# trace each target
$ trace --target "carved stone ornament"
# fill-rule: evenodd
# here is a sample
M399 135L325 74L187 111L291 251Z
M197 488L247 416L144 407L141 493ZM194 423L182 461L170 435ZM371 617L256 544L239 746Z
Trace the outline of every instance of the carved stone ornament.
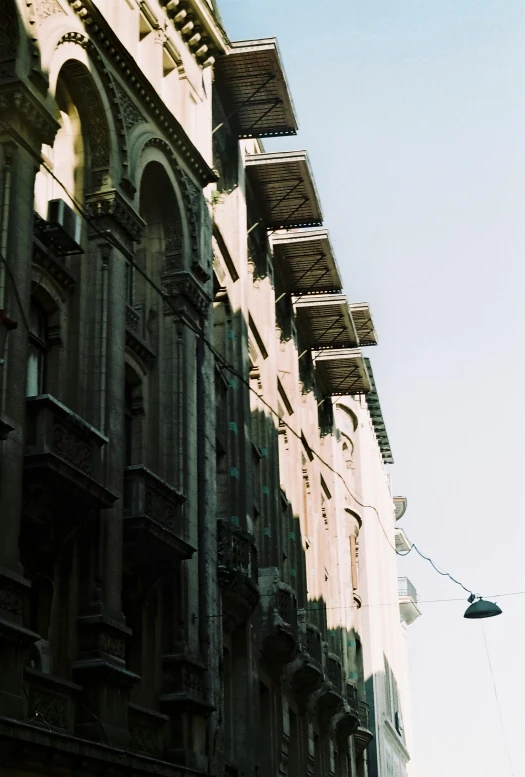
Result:
M9 588L0 588L0 612L3 611L11 613L15 615L21 616L23 611L23 604L22 597L15 591Z
M130 749L150 755L155 755L158 750L158 736L156 731L150 728L140 725L130 727Z
M70 273L62 259L55 256L49 251L46 248L34 245L33 252L33 263L48 273L64 292L69 292L76 284L75 278Z
M40 721L44 726L64 729L67 728L67 700L63 697L57 696L53 694L45 693L30 686L28 697L29 712L36 717L36 721Z
M124 640L114 636L106 632L88 632L81 637L80 646L81 651L87 653L95 651L102 651L121 660L125 660L125 645Z
M127 93L119 84L115 83L114 86L123 120L126 130L131 130L138 124L147 121L141 112Z
M114 67L119 71L134 94L140 94L142 102L156 122L171 139L173 143L181 152L203 185L214 182L218 179L200 153L191 142L180 124L155 90L151 89L151 85L137 63L133 68L127 57L122 57L120 46L115 45L115 38L107 33L89 14L89 9L83 0L68 0L85 25L89 25L90 36L113 62ZM71 40L84 46L93 58L98 69L99 63L110 84L107 89L114 94L114 87L97 47L92 41L80 33L68 33L60 42ZM119 110L120 123L119 130L125 137L125 130ZM127 166L127 158L122 163ZM116 94L114 102L118 104Z
M46 19L56 14L64 14L65 12L62 8L57 0L34 0L33 4L34 10L39 22L42 23Z
M87 474L91 474L91 461L93 450L92 445L87 441L81 438L78 434L59 423L55 423L52 444L54 452L63 459Z
M130 239L136 242L140 241L145 224L141 217L135 211L122 197L116 190L111 190L103 193L99 193L88 196L86 204L87 209L91 218L96 219L106 217L111 217L124 231Z
M19 82L8 90L2 91L0 95L0 117L3 124L12 129L14 133L22 135L32 135L37 142L52 145L59 125L44 105L39 102L29 91L25 86Z
M168 530L172 531L174 527L175 515L175 508L172 502L157 490L150 486L146 488L145 497L145 511L147 516Z
M205 315L211 302L210 297L191 273L183 272L181 273L164 273L162 279L162 289L164 294L171 301L165 300L164 311L166 315L172 315L178 312L195 312L201 315ZM192 311L188 311L187 306L191 307Z

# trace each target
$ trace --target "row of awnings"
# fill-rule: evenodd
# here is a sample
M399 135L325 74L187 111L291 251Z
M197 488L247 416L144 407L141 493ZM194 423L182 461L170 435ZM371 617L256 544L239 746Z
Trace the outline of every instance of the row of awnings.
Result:
M261 211L261 221L270 233L275 262L280 269L287 293L291 294L302 340L312 357L321 387L327 396L365 394L378 443L385 463L392 463L392 456L369 359L363 357L360 347L377 345L377 335L367 303L350 304L342 291L342 281L327 230L322 228L323 218L320 202L306 151L252 154L245 159L246 174ZM231 43L229 52L216 62L216 82L222 93L226 115L224 120L240 139L296 135L298 124L275 38ZM222 123L213 129L220 132Z
M377 338L369 307L366 303L349 304L345 295L340 293L335 294L307 294L293 299L296 316L303 338L309 349L342 348L354 348L358 346L371 346L377 344Z

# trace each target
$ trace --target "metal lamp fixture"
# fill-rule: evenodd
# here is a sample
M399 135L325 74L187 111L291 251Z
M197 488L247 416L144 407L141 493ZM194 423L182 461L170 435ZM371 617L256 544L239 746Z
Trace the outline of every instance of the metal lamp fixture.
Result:
M467 598L470 604L463 616L468 619L479 619L493 617L502 614L501 608L495 603L485 600L480 597L476 597L473 593Z

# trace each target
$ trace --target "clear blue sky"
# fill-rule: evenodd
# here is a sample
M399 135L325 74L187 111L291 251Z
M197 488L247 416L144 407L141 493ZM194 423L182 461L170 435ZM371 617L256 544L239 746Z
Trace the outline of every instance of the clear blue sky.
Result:
M219 0L224 23L232 39L277 36L301 126L299 137L266 143L267 148L307 148L350 300L370 302L380 336L380 347L369 349L396 463L392 470L395 492L409 497L409 509L403 523L410 537L434 560L476 591L485 594L525 590L525 411L525 0ZM421 604L424 616L409 629L411 676L416 745L416 777L505 777L510 776L479 622L463 620L464 601ZM525 777L525 595L498 599L505 615L484 622L513 762L515 777ZM462 590L435 574L426 562L411 558L400 561L400 574L409 574L423 600L462 596Z

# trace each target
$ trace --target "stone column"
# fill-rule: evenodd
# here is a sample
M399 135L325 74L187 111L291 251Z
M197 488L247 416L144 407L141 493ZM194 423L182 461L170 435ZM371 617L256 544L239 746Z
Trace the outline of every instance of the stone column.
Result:
M122 747L129 744L127 716L128 690L140 678L126 669L125 644L132 631L125 625L121 604L123 540L124 412L126 314L125 285L126 258L133 256L133 241L139 239L142 220L116 191L110 190L87 197L87 208L90 213L88 263L86 296L89 301L86 312L87 331L91 332L91 339L86 345L86 358L90 359L87 415L108 439L104 452L104 486L116 496L114 507L100 511L99 524L96 580L91 581L92 597L88 610L79 615L79 655L74 667L75 675L84 687L83 706L79 709L77 732L82 736Z
M34 184L42 143L52 143L58 127L48 107L34 97L24 84L11 82L0 86L0 250L8 267L2 259L0 317L18 324L8 332L0 359L0 665L0 714L17 718L23 715L24 702L22 692L24 653L38 637L24 628L24 613L29 585L20 566L18 545L21 521L25 415L26 371L28 337L27 324L30 301Z

